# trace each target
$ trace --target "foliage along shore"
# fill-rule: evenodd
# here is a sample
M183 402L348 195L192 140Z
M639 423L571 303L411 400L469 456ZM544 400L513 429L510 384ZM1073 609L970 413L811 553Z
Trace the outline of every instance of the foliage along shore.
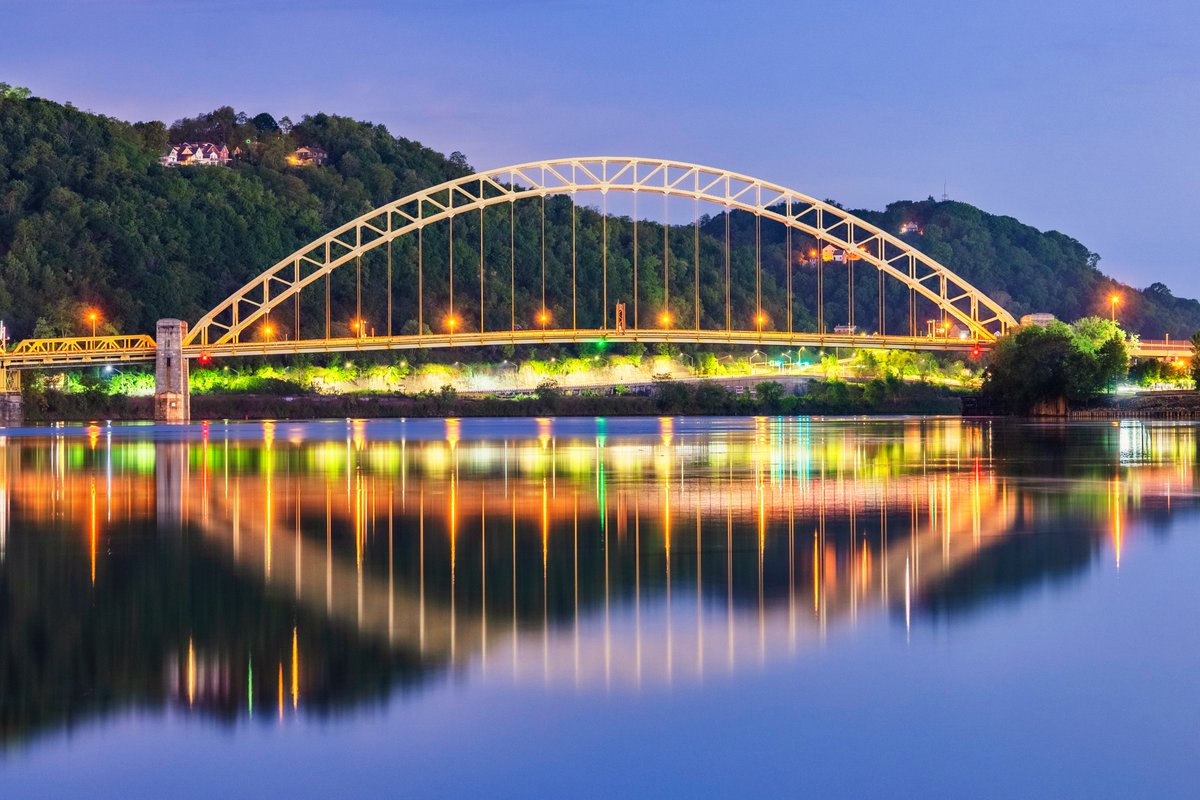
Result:
M790 393L777 381L761 381L750 391L738 393L716 384L659 381L648 394L603 394L585 389L572 395L546 384L531 395L514 398L463 396L450 389L413 395L360 393L339 395L204 394L192 396L192 419L275 419L566 416L636 416L837 415L960 414L962 392L927 382L909 382L892 377L857 383L834 380L813 380L802 394ZM70 393L44 390L26 392L26 422L117 420L146 420L152 417L152 398L129 397L92 391Z

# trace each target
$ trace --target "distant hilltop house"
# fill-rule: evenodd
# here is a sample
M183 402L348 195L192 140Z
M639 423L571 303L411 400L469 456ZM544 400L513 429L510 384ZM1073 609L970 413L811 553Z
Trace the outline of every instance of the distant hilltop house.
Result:
M1020 319L1020 327L1039 326L1046 326L1056 321L1055 314L1040 312L1023 315Z
M905 221L900 227L900 234L908 234L915 233L919 235L923 235L923 231L917 222L912 221Z
M328 154L323 148L312 146L303 146L296 149L292 154L287 157L287 161L290 165L299 166L321 166L327 163L328 158Z
M185 142L176 145L172 145L166 154L160 158L160 163L164 166L172 167L177 166L206 165L227 165L230 159L230 154L226 145L219 145L209 142Z

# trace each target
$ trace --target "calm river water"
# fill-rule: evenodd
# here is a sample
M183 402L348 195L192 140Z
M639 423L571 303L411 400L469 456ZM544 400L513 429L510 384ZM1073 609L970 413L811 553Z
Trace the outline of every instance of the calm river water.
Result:
M0 431L0 443L0 796L218 797L287 796L537 797L719 796L1194 797L1200 742L1200 523L1197 500L1197 427L1185 424L1028 424L950 419L611 419L215 423L176 427L100 425Z

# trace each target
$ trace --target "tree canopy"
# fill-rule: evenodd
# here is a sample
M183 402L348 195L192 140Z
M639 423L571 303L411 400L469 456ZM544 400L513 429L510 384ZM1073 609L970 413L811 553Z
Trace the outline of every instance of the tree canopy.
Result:
M983 392L1004 410L1024 414L1046 405L1084 403L1125 378L1129 367L1129 354L1124 332L1111 321L1089 316L1070 325L1057 321L1047 326L1028 326L1000 339L991 354L990 362L984 373Z

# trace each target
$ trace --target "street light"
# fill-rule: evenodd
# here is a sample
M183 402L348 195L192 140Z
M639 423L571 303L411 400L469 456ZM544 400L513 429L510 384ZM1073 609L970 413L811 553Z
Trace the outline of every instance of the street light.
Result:
M262 331L265 339L268 340L272 337L274 330L273 326L269 322L264 324Z
M759 311L755 318L758 334L761 335L762 331L762 327L766 320L766 315Z
M90 310L87 314L87 319L91 326L91 334L92 338L95 338L97 334L97 326L99 315L96 310Z
M446 325L450 333L452 336L458 323L457 318L452 315L446 319Z
M547 325L550 320L550 315L548 311L544 308L538 313L538 322L544 331Z
M1115 318L1116 308L1120 300L1120 296L1114 293L1110 296L1111 314L1111 319L1115 324Z
M659 320L662 327L667 328L671 326L672 318L669 312L664 311L660 316Z

